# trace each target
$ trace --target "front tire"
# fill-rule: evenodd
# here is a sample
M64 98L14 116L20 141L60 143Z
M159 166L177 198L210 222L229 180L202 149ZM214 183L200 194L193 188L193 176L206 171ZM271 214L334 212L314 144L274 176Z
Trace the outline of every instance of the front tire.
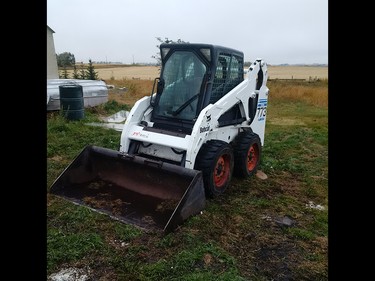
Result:
M206 196L211 198L217 196L221 194L227 189L232 177L233 170L234 164L234 157L232 147L227 143L223 141L217 140L211 140L203 144L197 156L195 164L195 169L202 171L203 178L206 194Z
M234 172L236 176L243 178L252 176L257 170L260 162L261 154L261 142L259 136L251 131L244 131L239 134L236 140L234 148L234 155L235 159L234 166Z

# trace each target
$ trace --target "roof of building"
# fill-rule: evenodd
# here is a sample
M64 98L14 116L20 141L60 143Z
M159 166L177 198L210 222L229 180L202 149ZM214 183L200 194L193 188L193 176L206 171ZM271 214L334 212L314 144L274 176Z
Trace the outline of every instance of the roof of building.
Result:
M55 33L55 31L47 25L47 29L50 29L52 33Z

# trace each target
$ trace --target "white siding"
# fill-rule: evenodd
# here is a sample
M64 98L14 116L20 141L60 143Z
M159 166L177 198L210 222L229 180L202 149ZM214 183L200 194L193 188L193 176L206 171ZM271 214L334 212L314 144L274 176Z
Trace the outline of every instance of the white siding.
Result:
M50 28L47 25L47 79L54 79L59 78L57 62L53 36L54 31Z

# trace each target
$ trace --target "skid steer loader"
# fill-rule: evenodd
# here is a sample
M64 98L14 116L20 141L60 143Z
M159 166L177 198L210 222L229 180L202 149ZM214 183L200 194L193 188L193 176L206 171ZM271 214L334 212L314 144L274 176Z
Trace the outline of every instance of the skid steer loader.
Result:
M155 79L151 95L139 99L132 108L122 130L119 151L90 145L84 148L81 152L51 185L51 193L109 215L115 219L147 229L161 229L166 232L174 230L188 218L199 213L205 208L206 198L212 198L225 192L232 178L232 174L242 177L252 176L258 167L264 142L267 103L269 91L266 85L268 76L266 63L261 59L256 59L244 75L244 52L221 46L191 43L159 45L162 64L160 77Z

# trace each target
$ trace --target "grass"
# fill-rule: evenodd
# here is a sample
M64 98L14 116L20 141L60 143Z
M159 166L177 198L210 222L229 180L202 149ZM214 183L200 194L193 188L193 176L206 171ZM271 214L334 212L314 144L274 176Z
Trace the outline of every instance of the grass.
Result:
M84 123L99 122L99 116L108 115L122 109L130 109L140 97L151 94L152 81L124 80L106 81L117 86L111 91L108 103L85 111L85 119L77 121L67 121L57 112L47 114L47 275L67 267L90 268L93 279L98 280L328 280L328 85L328 81L311 82L269 81L270 91L264 147L260 167L268 176L267 181L254 177L243 180L234 178L225 195L207 201L207 206L200 215L190 218L178 230L166 235L153 231L146 232L134 226L121 223L84 207L75 205L49 193L49 187L63 170L86 145L90 144L118 150L120 131L89 126ZM289 217L295 223L289 227L276 223L277 218ZM323 206L323 210L308 208L310 201ZM117 90L124 86L128 91Z

